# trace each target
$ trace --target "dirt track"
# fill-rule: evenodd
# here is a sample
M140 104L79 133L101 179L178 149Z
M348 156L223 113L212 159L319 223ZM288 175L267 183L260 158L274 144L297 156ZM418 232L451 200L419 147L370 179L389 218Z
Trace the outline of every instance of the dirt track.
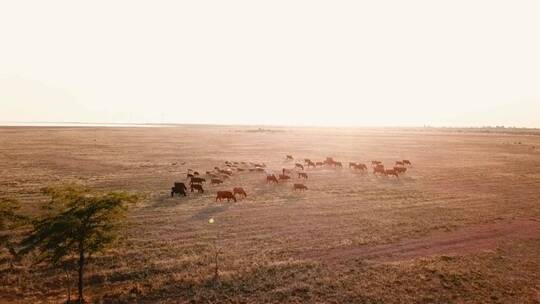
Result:
M450 232L437 232L422 238L403 240L399 242L385 245L352 247L353 248L337 248L330 250L307 253L301 257L311 259L329 264L333 264L353 260L369 260L381 262L390 262L435 256L464 255L497 249L501 244L511 244L516 241L525 240L540 240L540 222L533 220L515 220L515 221L471 226Z

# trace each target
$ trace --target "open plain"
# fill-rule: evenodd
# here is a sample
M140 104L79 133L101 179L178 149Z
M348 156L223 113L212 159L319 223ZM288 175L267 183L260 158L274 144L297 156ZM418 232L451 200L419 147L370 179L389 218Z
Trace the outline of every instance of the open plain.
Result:
M425 128L411 129L383 128L378 129L284 128L263 129L227 126L172 126L165 127L0 127L0 195L20 199L25 214L39 214L38 206L48 199L40 194L40 187L69 183L77 183L104 190L125 190L141 194L145 198L131 209L127 226L118 245L92 258L86 276L89 301L109 303L529 303L540 303L540 132ZM24 260L13 268L8 266L6 251L0 254L0 303L57 303L66 298L64 271ZM344 163L344 168L322 167L304 169L309 179L300 181L294 173L289 181L268 185L264 172L236 171L220 185L204 184L205 193L188 192L186 197L170 197L170 189L174 182L185 182L188 168L204 173L223 166L225 161L247 163L238 167L251 168L249 162L266 164L267 170L280 171L304 160L323 161L327 156ZM409 159L413 164L398 178L373 175L370 160L379 160L388 166L401 159ZM215 202L216 191L244 187L248 196L235 202ZM219 284L214 284L214 241L219 250ZM368 173L348 169L348 162L362 162L368 165ZM293 191L293 184L301 182L309 188L305 191ZM288 153L296 159L286 160Z

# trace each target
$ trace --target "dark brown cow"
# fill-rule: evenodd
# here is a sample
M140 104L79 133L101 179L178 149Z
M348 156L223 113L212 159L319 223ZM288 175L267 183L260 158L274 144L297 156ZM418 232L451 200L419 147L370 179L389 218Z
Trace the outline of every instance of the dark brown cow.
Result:
M205 178L196 177L192 177L190 181L190 184L199 184L207 181L206 180Z
M311 161L307 163L307 167L309 168L310 167L314 167L315 169L316 165L314 162Z
M267 175L267 183L273 182L277 184L278 182L278 180L275 175Z
M299 168L303 170L304 170L304 166L302 164L298 163L296 163L295 166L295 168Z
M280 180L285 180L290 179L290 176L284 174L280 174L279 177Z
M186 193L187 189L184 183L177 183L175 182L173 187L171 189L171 197L173 197L176 192L177 194L186 196L188 195Z
M204 190L201 184L193 184L189 187L191 188L191 192L194 192L194 190L197 190L199 194L200 193L204 193Z
M220 201L223 199L227 199L227 200L229 203L231 199L235 202L237 201L235 196L234 195L231 191L217 191L216 201Z
M195 176L193 174L189 173L188 173L186 178L189 178L187 179L192 178Z
M408 160L404 160L402 161L404 165L412 165L410 161Z
M301 178L308 179L308 177L307 173L300 172L299 174L298 172L298 178Z
M219 184L223 183L223 181L219 179L215 178L213 178L212 177L211 182L212 185Z
M342 168L343 166L341 162L334 161L333 165L335 166L333 167L338 167Z
M199 172L198 171L194 171L193 174L195 176L199 176Z
M393 169L386 169L385 171L385 175L387 176L392 175L398 178L399 178L397 171Z
M312 162L310 159L306 158L305 160L304 158L304 161L306 164Z
M349 162L349 168L356 168L357 167L357 163L353 162Z
M235 187L233 190L233 194L237 194L243 196L245 199L247 196L247 194L243 188L239 187Z
M293 186L293 190L296 191L296 190L303 191L309 189L304 185L299 183L295 183Z
M290 169L289 169L283 168L282 170L282 174L289 174L293 171Z
M286 155L286 159L289 160L293 160L294 159L292 155Z
M404 166L404 163L401 161L396 161L395 164L395 166Z
M324 164L325 163L318 161L320 162L316 162L315 165L318 166L323 166Z
M374 166L376 166L382 164L382 162L381 161L373 160L372 162L371 160L371 165Z

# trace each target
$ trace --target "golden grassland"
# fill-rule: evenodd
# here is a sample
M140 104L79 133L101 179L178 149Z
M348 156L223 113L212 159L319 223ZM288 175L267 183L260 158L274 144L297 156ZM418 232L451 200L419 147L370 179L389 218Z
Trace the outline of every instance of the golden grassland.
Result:
M539 303L540 296L540 135L532 131L507 133L425 129L384 129L276 128L276 132L244 132L256 129L244 127L179 126L156 128L128 128L22 127L0 128L0 195L20 199L26 214L38 214L38 206L47 199L39 193L40 187L74 182L105 190L125 190L140 193L145 199L130 211L129 224L114 248L92 258L87 273L88 298L93 302L118 303L414 303ZM224 166L224 161L265 162L270 169L290 168L305 158L320 162L328 156L343 162L344 169L324 168L308 169L307 192L293 192L292 185L298 178L275 185L266 184L264 173L239 172L219 186L205 185L205 194L189 193L187 197L170 197L170 188L175 181L185 182L188 167L201 172ZM32 265L27 259L13 268L9 268L7 251L0 254L0 303L60 302L66 297L64 272L44 264ZM389 165L400 159L410 159L414 164L399 179L352 171L346 167L349 161L368 163L375 158ZM249 197L232 203L214 201L216 190L229 190L237 186L244 187ZM213 243L216 236L220 254L220 284L213 284ZM293 162L284 160L287 153L297 158ZM207 223L212 216L215 224Z

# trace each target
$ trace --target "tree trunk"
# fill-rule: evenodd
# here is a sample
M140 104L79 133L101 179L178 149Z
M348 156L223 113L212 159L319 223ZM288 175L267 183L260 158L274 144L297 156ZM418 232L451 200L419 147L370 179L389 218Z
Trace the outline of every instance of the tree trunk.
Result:
M84 287L83 277L84 271L85 262L84 249L81 245L79 251L78 280L79 303L80 304L84 303L83 289Z

